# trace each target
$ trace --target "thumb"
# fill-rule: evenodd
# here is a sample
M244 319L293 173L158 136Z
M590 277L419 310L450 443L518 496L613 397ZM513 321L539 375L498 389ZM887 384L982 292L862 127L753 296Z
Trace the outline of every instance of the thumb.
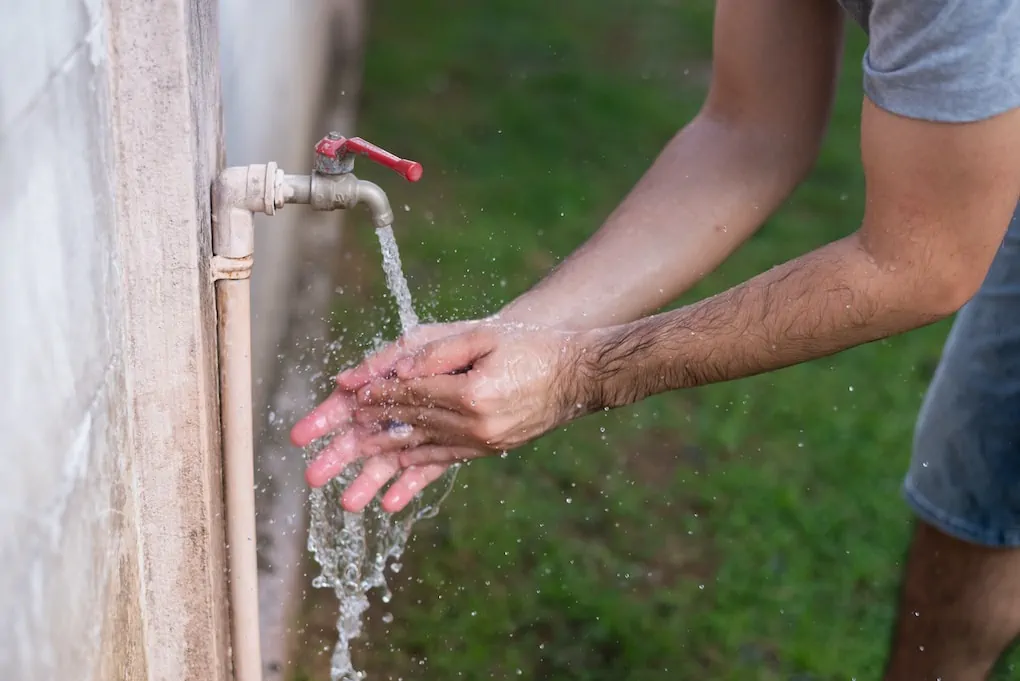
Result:
M369 356L358 365L342 372L336 377L336 383L340 388L351 391L359 389L376 378L389 374L398 360L412 352L406 339L401 338L376 353Z
M448 337L429 343L417 352L398 361L394 367L397 377L403 380L461 372L467 369L475 362L491 352L495 348L496 338L492 333L483 331L473 331L466 333Z
M429 324L420 326L376 352L368 356L359 364L340 373L336 378L336 383L340 388L350 391L356 391L377 378L390 375L394 370L394 365L401 359L411 355L433 340L454 334L457 326L467 323L462 322L450 324Z

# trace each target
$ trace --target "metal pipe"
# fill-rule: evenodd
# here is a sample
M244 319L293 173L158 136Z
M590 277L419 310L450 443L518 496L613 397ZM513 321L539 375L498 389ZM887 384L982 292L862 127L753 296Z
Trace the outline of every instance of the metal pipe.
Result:
M311 199L311 184L312 178L308 175L292 175L288 174L284 175L282 191L285 203L308 204Z
M388 197L381 187L372 182L359 179L351 173L331 175L317 172L310 175L282 175L278 201L285 203L308 204L315 210L323 211L350 208L358 204L364 204L369 208L374 226L378 228L392 225L394 218Z
M230 580L232 637L231 646L235 681L262 681L262 665L260 644L255 511L253 441L250 301L250 279L223 279L217 283L216 294L219 313L221 400Z
M262 669L260 645L255 513L252 398L250 279L254 249L254 211L274 212L277 169L274 163L243 168L228 168L221 173L213 188L213 251L212 272L216 289L220 392L221 430L224 469L231 627L231 654L235 681L262 681Z
M357 179L353 174L333 175L286 175L273 163L227 168L220 173L213 187L213 254L211 268L216 290L220 393L221 431L223 454L231 624L231 654L235 681L262 681L262 666L260 644L256 539L251 347L251 299L250 282L254 253L254 212L273 214L286 203L304 203L319 211L349 208L360 202L368 205L375 227L391 226L394 217L386 194L377 184Z

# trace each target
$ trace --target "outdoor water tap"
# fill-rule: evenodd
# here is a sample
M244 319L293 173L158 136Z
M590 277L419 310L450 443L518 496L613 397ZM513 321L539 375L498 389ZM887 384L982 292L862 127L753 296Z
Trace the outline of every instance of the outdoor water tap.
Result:
M416 182L421 178L423 170L421 164L398 157L358 137L346 138L333 131L316 144L314 171L311 175L286 175L283 179L283 198L286 203L308 203L314 210L333 210L339 208L349 208L359 203L365 203L371 211L373 223L377 228L392 226L393 214L386 194L377 184L356 178L353 173L354 161L360 155L395 171L410 182Z
M369 207L376 229L392 227L394 217L386 194L377 184L359 179L351 173L355 155L363 155L394 170L413 183L421 178L422 165L397 157L359 138L346 139L333 132L316 145L315 169L310 175L288 175L273 162L225 168L219 173L212 187L212 256L209 270L216 287L217 311L217 345L219 350L221 427L223 449L231 616L231 654L235 681L262 681L259 625L258 588L258 556L256 548L254 446L253 437L251 351L251 296L250 281L255 249L255 213L271 215L288 203L309 205L316 210L348 209L361 202ZM394 236L380 231L380 239Z
M421 164L413 161L402 159L359 137L346 138L335 132L331 133L318 142L315 148L316 154L315 171L327 175L340 175L352 172L356 156L362 155L379 164L395 171L411 182L416 182L421 178L423 170Z

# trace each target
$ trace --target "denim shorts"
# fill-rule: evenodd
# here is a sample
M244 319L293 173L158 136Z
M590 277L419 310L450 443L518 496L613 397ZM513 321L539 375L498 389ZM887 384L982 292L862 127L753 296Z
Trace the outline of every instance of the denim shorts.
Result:
M1020 547L1020 205L979 293L958 312L918 418L910 467L904 483L904 493L909 504L922 520L959 539L992 547Z

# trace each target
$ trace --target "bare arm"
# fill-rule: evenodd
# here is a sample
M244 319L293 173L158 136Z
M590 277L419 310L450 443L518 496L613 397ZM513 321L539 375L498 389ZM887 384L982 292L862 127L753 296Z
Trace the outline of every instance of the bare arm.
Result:
M715 18L713 77L709 95L700 114L679 132L601 229L536 287L508 305L500 315L503 320L553 325L578 330L631 321L664 305L712 271L768 218L799 182L815 160L828 118L841 53L842 19L837 3L812 0L719 0Z
M592 379L580 399L593 408L626 404L661 391L738 378L806 361L933 322L954 312L977 291L1000 244L1020 194L1020 109L974 124L941 124L910 120L882 111L866 100L862 118L862 153L867 185L867 206L862 226L855 234L777 267L722 294L678 310L596 332L583 361Z

